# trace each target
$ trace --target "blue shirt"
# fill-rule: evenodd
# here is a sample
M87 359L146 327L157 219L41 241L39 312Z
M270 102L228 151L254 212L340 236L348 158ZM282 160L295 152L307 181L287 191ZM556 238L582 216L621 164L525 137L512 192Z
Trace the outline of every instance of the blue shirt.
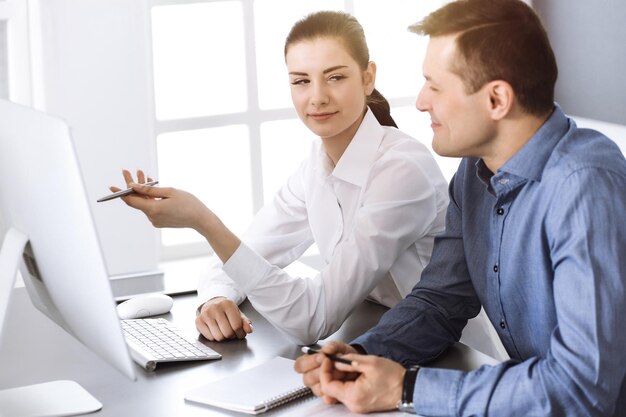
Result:
M479 159L464 158L450 186L450 202L446 219L446 230L436 238L432 258L420 281L406 298L385 314L378 325L354 341L370 353L388 357L404 364L423 363L436 357L458 339L468 319L477 315L482 305L497 331L511 359L496 366L485 366L471 372L423 367L418 374L414 394L414 404L418 414L438 416L488 415L493 416L626 416L626 218L626 162L618 147L609 139L592 130L580 129L556 106L554 112L528 143L493 175Z

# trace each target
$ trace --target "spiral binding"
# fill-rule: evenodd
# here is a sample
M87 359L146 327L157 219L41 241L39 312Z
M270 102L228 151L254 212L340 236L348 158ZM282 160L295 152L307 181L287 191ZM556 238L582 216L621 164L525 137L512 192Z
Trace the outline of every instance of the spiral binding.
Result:
M312 394L311 389L303 386L284 393L269 399L262 404L263 408L258 411L264 412L295 400Z

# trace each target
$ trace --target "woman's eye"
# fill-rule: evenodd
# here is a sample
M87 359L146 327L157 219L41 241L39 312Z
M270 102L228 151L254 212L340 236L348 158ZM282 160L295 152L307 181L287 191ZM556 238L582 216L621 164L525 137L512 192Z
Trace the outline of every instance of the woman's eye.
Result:
M292 80L291 83L293 85L301 85L308 84L309 82L309 80L305 79L294 79L296 80Z
M333 75L329 77L330 82L331 81L339 81L346 78L345 76L341 75Z

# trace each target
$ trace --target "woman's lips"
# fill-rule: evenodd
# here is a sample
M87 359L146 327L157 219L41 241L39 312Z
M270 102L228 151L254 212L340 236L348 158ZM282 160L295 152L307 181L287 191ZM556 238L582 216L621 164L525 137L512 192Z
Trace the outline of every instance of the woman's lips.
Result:
M324 112L320 113L309 113L309 117L317 121L324 121L329 119L337 113L335 112Z

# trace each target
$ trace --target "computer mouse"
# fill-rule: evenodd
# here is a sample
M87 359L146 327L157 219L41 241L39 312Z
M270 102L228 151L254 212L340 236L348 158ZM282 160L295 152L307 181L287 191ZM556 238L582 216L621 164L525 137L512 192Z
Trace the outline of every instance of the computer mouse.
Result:
M151 293L149 294L144 294L133 297L117 305L118 316L122 319L134 319L163 314L169 312L173 304L173 299L168 295L156 293Z

